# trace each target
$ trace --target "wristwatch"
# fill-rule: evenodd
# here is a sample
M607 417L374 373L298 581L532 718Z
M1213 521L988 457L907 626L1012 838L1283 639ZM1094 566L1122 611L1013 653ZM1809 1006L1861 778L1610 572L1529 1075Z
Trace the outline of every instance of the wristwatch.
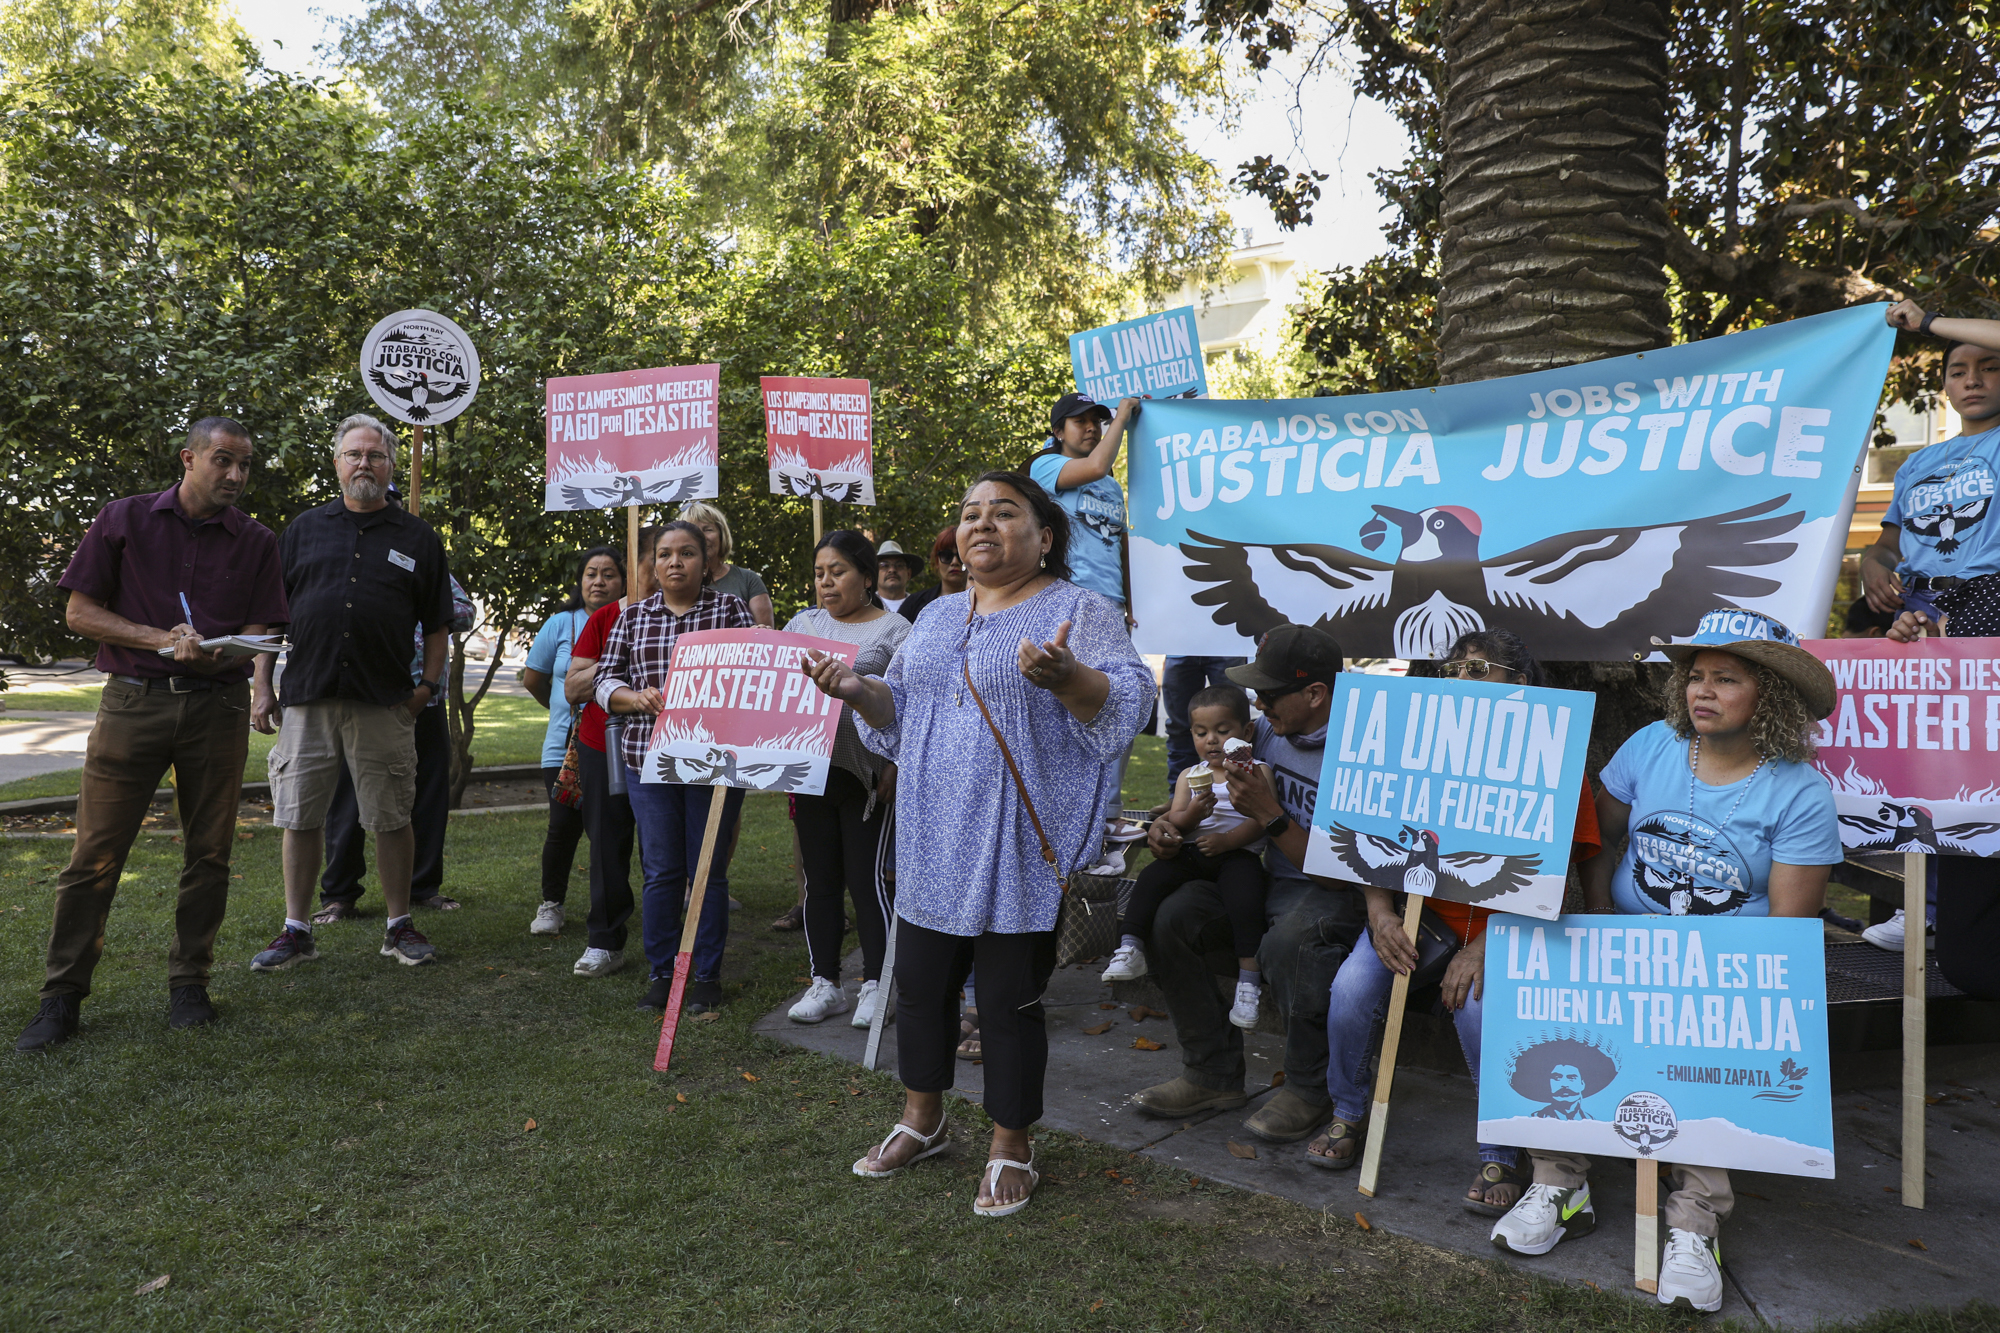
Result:
M436 699L442 697L442 685L438 682L426 679L419 679L415 686L427 688L432 699Z
M1293 821L1289 814L1281 812L1277 817L1267 823L1264 828L1265 837L1274 838L1279 837L1289 829Z

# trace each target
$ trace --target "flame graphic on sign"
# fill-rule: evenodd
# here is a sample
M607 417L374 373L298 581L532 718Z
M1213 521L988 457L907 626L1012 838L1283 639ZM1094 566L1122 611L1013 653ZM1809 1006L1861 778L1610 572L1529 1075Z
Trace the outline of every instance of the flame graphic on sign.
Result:
M583 476L623 475L635 472L643 474L715 466L714 451L705 436L673 455L656 460L645 468L627 468L608 461L599 453L593 458L568 455L559 456L549 469L548 480L555 483L567 482Z
M1877 780L1859 772L1854 760L1849 758L1845 774L1837 776L1821 765L1817 765L1837 795L1876 796L1887 797L1892 795L1890 789Z
M862 451L823 467L812 464L795 450L781 445L773 449L770 465L773 470L813 473L832 475L849 474L865 477L871 473L870 456Z

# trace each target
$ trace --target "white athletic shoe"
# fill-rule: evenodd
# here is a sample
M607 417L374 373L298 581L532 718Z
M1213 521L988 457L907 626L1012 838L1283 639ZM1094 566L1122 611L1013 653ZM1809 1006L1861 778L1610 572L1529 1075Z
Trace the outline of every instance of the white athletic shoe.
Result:
M1108 966L1101 975L1100 980L1107 983L1140 979L1148 974L1148 965L1141 945L1121 945L1113 952Z
M625 964L624 952L591 947L585 950L573 967L573 973L578 976L591 977L607 976L621 970Z
M847 1011L849 1003L839 985L820 977L814 977L808 990L788 1011L789 1019L799 1023L818 1023L827 1017Z
M1904 950L1906 938L1906 922L1904 909L1896 909L1891 919L1866 928L1862 933L1863 941L1882 949L1899 953ZM1925 944L1927 949L1935 949L1934 928L1927 925Z
M1669 1227L1669 1237L1659 1275L1657 1297L1662 1305L1684 1302L1699 1311L1712 1312L1719 1310L1723 1300L1723 1283L1719 1265L1719 1242L1691 1231Z
M1111 854L1107 851L1105 858L1098 863L1086 868L1079 873L1096 877L1117 879L1123 877L1125 872L1125 862L1123 856Z
M1260 983L1240 981L1236 984L1234 1001L1229 1014L1229 1021L1239 1028L1247 1031L1255 1028L1259 1016L1262 987Z
M886 1002L888 997L877 980L868 980L863 982L855 1002L852 1027L865 1030L873 1025L877 1003ZM894 1020L894 1009L892 1004L885 1018L885 1023Z
M549 936L559 935L565 923L565 909L563 904L544 900L539 905L529 928L531 934Z
M1575 1189L1567 1189L1541 1184L1532 1184L1516 1204L1493 1228L1489 1238L1499 1248L1523 1255L1543 1255L1566 1237L1583 1235L1594 1229L1595 1219L1587 1183Z

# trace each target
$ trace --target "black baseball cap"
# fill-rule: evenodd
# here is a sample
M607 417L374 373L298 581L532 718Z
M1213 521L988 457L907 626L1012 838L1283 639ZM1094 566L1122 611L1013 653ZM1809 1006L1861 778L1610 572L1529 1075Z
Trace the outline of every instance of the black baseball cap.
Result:
M1111 409L1085 394L1073 392L1060 397L1051 409L1050 422L1051 435L1060 433L1063 423L1073 417L1086 414L1096 415L1101 420L1109 421L1114 415Z
M1313 682L1332 683L1332 678L1344 669L1344 656L1338 643L1329 635L1318 629L1284 623L1270 631L1264 639L1254 660L1248 665L1230 668L1224 673L1231 682L1252 690L1263 691L1292 690Z

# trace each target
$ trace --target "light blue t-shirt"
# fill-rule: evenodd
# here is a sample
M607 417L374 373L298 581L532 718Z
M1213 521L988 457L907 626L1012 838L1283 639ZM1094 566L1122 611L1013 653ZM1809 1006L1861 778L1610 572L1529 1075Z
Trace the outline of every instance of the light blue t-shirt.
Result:
M1640 730L1625 742L1599 776L1609 794L1631 807L1630 842L1613 875L1611 890L1615 911L1625 914L1769 916L1768 884L1773 861L1793 865L1836 865L1843 857L1833 794L1824 777L1810 764L1768 759L1754 775L1723 787L1695 782L1692 819L1689 810L1689 741L1679 738L1664 720Z
M525 667L551 675L550 714L541 760L543 768L560 768L564 761L566 744L573 711L565 696L563 682L576 638L588 621L590 613L584 609L559 612L549 618L538 632L527 657Z
M2000 427L1976 435L1961 436L1925 447L1908 456L1897 472L1892 499L1882 523L1901 529L1899 571L1905 575L1975 577L2000 571L2000 518L1993 514L1997 476L2000 472Z
M1116 478L1109 475L1076 488L1058 489L1058 478L1065 462L1072 461L1057 450L1036 456L1029 465L1029 475L1054 497L1071 518L1069 558L1073 582L1105 596L1121 608L1125 605L1122 559L1122 549L1126 528L1124 491Z

